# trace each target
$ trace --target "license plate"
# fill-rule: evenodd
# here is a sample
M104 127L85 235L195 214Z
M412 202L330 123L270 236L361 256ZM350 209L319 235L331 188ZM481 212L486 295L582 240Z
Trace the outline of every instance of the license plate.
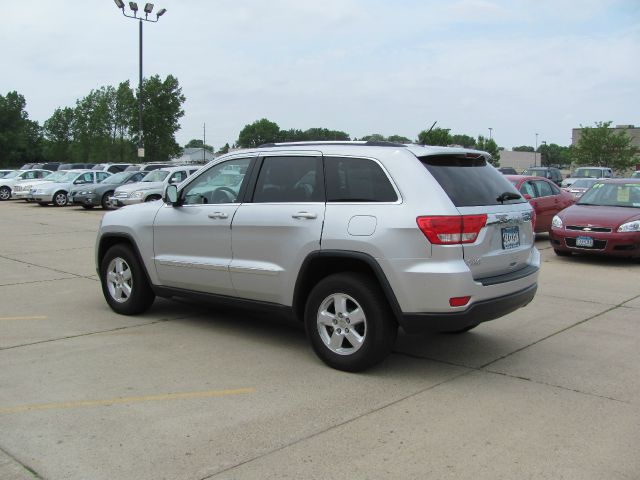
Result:
M511 249L516 248L520 246L519 227L515 226L511 227L502 228L502 245L503 249Z
M589 248L593 247L594 243L594 241L592 237L583 236L580 236L576 237L576 247L585 247Z

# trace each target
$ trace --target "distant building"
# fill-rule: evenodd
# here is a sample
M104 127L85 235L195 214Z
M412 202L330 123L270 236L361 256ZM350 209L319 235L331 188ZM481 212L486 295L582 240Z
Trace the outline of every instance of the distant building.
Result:
M540 153L530 152L523 152L507 150L500 150L500 167L512 167L519 173L520 173L529 167L534 165L540 166L542 157Z
M182 155L174 159L173 162L177 163L186 164L202 164L207 163L215 158L217 155L205 149L201 148L184 148Z

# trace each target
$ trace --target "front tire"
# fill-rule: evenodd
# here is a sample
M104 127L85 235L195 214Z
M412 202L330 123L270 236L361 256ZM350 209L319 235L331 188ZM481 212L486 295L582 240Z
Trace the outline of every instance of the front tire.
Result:
M305 310L305 325L311 345L320 359L328 365L339 370L354 372L365 370L382 361L390 354L396 338L398 327L384 294L377 283L368 276L357 273L340 273L328 276L319 282L309 295Z
M134 315L145 312L154 301L155 296L148 281L143 267L130 246L123 244L118 244L109 249L101 262L100 277L103 294L108 304L115 312L125 315Z
M11 190L8 186L4 186L0 188L0 201L6 201L10 199L11 197Z
M59 207L65 207L68 203L68 198L66 192L62 191L59 191L54 194L52 198L54 206Z
M104 210L109 210L111 207L109 200L109 196L110 198L114 193L114 191L107 191L102 197L101 201L101 205Z

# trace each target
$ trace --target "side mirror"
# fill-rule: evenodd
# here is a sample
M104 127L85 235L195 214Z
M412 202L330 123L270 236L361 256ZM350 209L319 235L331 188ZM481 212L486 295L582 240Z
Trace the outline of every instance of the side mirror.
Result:
M532 199L532 196L528 194L524 193L526 194L523 194L523 196L527 201L528 199L528 201Z
M168 185L165 190L164 199L165 202L174 206L178 206L178 190L176 185Z

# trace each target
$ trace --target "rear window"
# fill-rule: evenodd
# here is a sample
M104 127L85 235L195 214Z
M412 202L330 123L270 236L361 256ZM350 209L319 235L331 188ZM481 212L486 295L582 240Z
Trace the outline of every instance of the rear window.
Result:
M497 198L505 192L519 194L513 185L500 173L486 161L485 157L473 158L457 155L420 156L419 159L448 195L456 207L510 204L527 202L522 197L512 200L501 201Z

